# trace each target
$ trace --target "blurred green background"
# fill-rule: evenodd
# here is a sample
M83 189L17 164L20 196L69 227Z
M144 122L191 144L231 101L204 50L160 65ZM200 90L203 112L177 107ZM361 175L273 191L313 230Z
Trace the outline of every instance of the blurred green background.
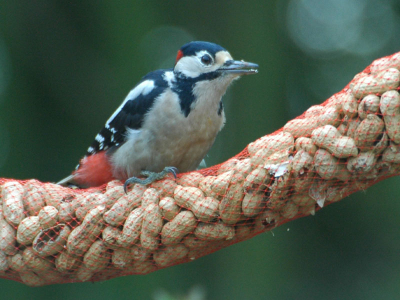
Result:
M106 120L137 81L149 71L162 67L173 67L177 49L190 40L205 40L218 43L228 49L234 57L258 63L261 67L258 75L243 78L230 89L224 99L228 121L207 158L208 165L219 163L238 153L250 142L277 129L312 105L320 103L342 88L374 59L400 51L400 4L398 0L345 0L173 1L38 1L0 0L0 176L22 179L35 178L44 181L57 181L70 173ZM0 298L9 299L182 299L396 299L400 293L400 220L399 178L392 178L320 211L316 216L301 219L188 264L176 266L147 275L118 278L106 282L60 285L32 288L8 280L0 280Z

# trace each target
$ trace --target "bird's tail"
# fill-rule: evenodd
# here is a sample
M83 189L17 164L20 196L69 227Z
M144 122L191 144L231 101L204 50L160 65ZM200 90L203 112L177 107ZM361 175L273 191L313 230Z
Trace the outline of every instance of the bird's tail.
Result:
M75 174L72 174L63 179L56 183L59 185L64 186L74 185L77 183L74 180L76 176Z

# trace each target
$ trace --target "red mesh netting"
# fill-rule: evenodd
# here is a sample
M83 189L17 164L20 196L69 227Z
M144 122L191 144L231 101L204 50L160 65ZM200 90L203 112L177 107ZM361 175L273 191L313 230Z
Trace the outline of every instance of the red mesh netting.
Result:
M235 157L220 165L207 169L178 176L176 180L169 178L146 187L136 184L125 195L121 182L113 181L106 186L87 190L75 190L33 180L23 181L0 179L1 190L0 239L0 276L34 286L58 283L105 280L131 274L144 274L177 264L190 261L273 228L296 218L313 214L319 209L350 194L400 172L400 96L398 90L400 78L400 53L377 60L355 77L349 85L320 105L313 106L301 116L289 122L280 130L249 144L247 148Z

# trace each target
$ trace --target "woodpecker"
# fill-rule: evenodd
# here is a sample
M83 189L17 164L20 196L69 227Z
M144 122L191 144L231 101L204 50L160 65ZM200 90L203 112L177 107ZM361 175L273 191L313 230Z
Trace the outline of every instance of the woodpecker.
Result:
M234 60L228 51L219 45L210 42L194 41L182 46L177 55L174 68L157 70L146 75L128 94L122 103L106 122L72 174L58 183L62 185L73 184L81 188L99 186L114 179L125 180L125 188L132 183L148 184L163 177L168 173L185 172L196 169L212 145L218 133L225 124L225 116L222 98L230 84L242 75L257 73L258 64ZM147 179L139 179L142 175Z

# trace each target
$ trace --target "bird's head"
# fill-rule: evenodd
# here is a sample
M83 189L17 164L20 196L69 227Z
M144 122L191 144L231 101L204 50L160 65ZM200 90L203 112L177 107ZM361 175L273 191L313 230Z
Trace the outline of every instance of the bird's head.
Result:
M210 80L219 78L223 78L229 82L242 75L255 74L257 71L258 65L253 63L234 60L228 51L222 47L214 43L198 41L194 41L183 45L178 52L174 69L174 72L188 78L202 78Z

